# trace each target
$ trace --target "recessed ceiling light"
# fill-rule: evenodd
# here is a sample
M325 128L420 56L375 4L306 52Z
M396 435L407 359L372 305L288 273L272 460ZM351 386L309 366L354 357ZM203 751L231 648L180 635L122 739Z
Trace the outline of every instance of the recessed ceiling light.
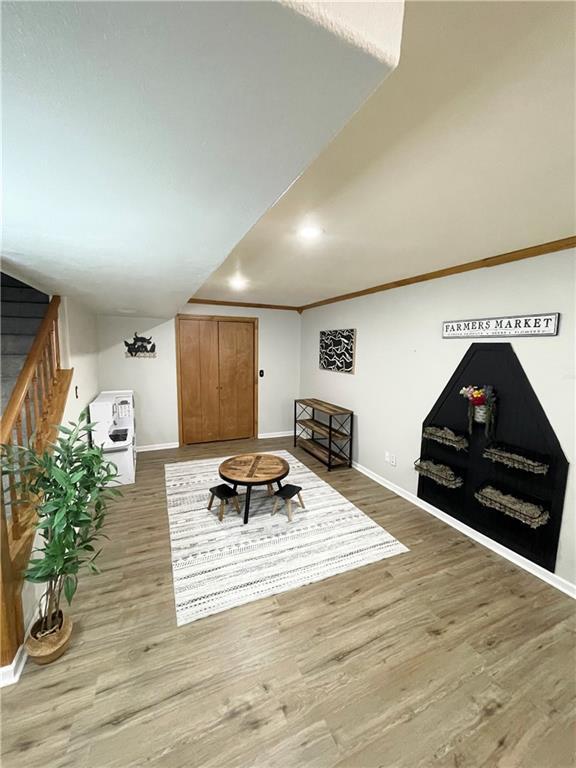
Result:
M229 278L229 286L234 290L242 290L246 288L248 284L248 280L243 276L239 273L237 273Z
M298 230L298 235L302 240L311 241L318 239L323 233L323 230L319 226L312 224L308 224L306 225L302 225Z

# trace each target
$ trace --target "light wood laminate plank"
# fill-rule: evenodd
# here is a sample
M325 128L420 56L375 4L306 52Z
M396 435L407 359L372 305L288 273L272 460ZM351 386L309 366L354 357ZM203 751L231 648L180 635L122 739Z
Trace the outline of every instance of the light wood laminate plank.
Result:
M110 511L100 576L82 578L72 612L75 623L72 647L62 659L45 669L27 665L19 685L2 690L2 768L143 768L370 768L377 765L392 768L573 768L574 739L575 602L352 469L334 473L286 439L233 441L139 454L136 482ZM184 460L286 448L410 548L411 552L176 628L164 483L164 464Z

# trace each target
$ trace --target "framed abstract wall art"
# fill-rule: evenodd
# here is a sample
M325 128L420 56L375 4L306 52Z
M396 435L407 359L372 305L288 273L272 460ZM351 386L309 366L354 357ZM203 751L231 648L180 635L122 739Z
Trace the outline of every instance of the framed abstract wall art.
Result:
M321 370L346 373L350 374L354 373L354 363L356 332L356 329L339 329L337 330L320 331L319 365Z

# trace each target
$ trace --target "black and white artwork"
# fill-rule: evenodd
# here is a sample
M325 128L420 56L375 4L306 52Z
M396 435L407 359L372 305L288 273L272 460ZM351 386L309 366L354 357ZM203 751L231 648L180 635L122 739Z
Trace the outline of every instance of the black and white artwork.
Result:
M125 354L126 357L140 358L144 357L151 358L156 358L156 344L152 341L152 337L146 337L138 334L136 331L132 340L130 341L124 340L124 344L126 349Z
M354 358L356 329L339 329L339 330L320 331L320 351L319 355L320 369L351 374L354 372Z

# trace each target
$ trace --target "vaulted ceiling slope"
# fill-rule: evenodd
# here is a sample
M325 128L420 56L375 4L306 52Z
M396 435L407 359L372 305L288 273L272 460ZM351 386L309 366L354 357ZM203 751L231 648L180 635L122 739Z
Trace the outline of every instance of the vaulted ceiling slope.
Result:
M48 291L72 295L101 312L133 311L157 316L170 315L201 285L251 227L299 175L387 75L398 57L403 4L395 3L388 37L383 24L377 43L383 53L376 58L365 51L373 42L360 48L277 2L115 2L23 3L3 3L3 268ZM349 21L357 40L362 39L362 15L353 14Z
M275 206L265 215L197 293L195 298L301 305L575 235L575 93L574 2L471 2L406 2L401 60L394 72ZM315 240L303 241L298 232L303 222L324 230ZM249 283L244 291L235 291L228 281L238 273Z

